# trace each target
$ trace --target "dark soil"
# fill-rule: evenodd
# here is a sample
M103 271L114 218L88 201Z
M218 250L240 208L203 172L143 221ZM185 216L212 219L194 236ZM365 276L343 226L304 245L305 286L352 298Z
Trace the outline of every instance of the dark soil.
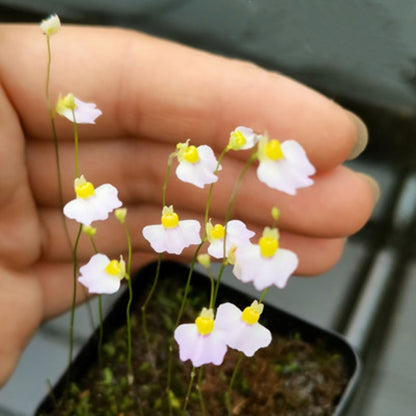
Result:
M179 362L176 344L171 337L175 322L181 294L165 279L147 310L147 324L150 334L150 349L145 346L139 302L132 319L133 362L134 383L129 385L126 375L127 335L124 327L114 332L104 345L101 367L94 363L84 379L76 384L71 384L64 399L54 398L54 408L50 414L57 416L77 415L118 416L133 416L198 415L221 416L227 414L225 397L229 384L229 380L239 356L238 352L229 350L221 367L208 365L196 370L194 383L187 409L183 411L184 399L189 384L192 367L190 363ZM303 341L301 335L296 333L283 337L275 334L271 345L259 351L251 358L244 357L239 368L231 396L231 414L245 416L272 415L331 415L348 379L346 368L341 357L337 354L327 350L321 342L313 344ZM206 305L206 300L191 294L191 303L186 310L183 322L193 322L201 307ZM169 344L173 349L171 354L173 369L170 395L166 394L167 376L167 359L169 355Z

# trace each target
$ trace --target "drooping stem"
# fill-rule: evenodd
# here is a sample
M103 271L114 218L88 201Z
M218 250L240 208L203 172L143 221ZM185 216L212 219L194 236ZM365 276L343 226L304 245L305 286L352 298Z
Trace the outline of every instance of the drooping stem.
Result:
M231 399L231 394L234 382L239 369L241 363L244 357L243 353L240 353L236 364L233 371L227 391L225 396L227 409L228 413L228 416L232 416Z
M259 299L259 303L263 303L262 302L267 293L269 288L266 288L262 293Z

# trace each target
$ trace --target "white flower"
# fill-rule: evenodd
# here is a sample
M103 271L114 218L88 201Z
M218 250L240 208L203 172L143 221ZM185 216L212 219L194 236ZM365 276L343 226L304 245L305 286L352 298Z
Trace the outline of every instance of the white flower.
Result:
M176 169L176 174L179 179L184 182L190 183L200 188L204 188L204 185L216 182L219 179L215 173L218 164L213 151L209 146L203 145L196 147L192 145L189 147L189 139L184 143L178 143L177 148L177 156L179 164ZM221 170L220 165L217 170Z
M207 224L207 237L210 244L207 250L211 256L218 259L223 258L224 250L224 235L226 235L225 255L228 256L229 249L233 246L245 245L249 243L250 238L254 236L254 232L247 229L244 223L239 220L232 220L227 223L226 229L220 224L212 225L210 221Z
M242 311L237 307L230 303L226 303L222 304L218 307L215 321L216 327L223 330L225 334L225 339L228 346L242 352L249 357L253 356L258 349L268 346L272 339L270 331L262 325L258 323L259 318L263 310L263 305L255 301L248 307Z
M244 150L248 149L253 148L258 141L261 136L254 133L254 132L251 128L240 126L234 130L230 133L230 137L228 147L233 150Z
M48 17L48 18L41 21L40 25L43 32L45 34L48 36L55 34L59 31L61 27L61 23L59 18L58 15L54 14Z
M88 288L89 293L102 294L111 294L117 292L120 287L120 281L126 276L125 263L121 256L120 261L114 260L110 260L106 255L98 253L92 256L87 264L80 268L80 274L78 281Z
M244 283L251 282L257 290L261 291L268 287L274 285L280 288L284 288L289 278L297 268L298 262L298 258L296 254L290 250L279 248L277 229L270 229L266 227L262 236L259 241L259 244L250 244L238 247L235 251L235 262L233 270L234 275Z
M158 253L167 252L173 254L180 254L184 248L194 244L198 244L201 242L200 231L201 226L199 222L195 220L183 220L179 221L178 215L173 210L172 206L169 207L165 206L162 211L161 224L145 226L142 231L144 237L151 245L154 250Z
M193 324L183 324L178 326L174 332L174 337L179 347L179 353L181 361L191 360L194 367L199 367L203 365L211 363L215 365L221 365L227 350L227 346L224 337L224 331L217 328L213 317L213 310L204 308Z
M95 189L91 182L87 182L84 176L82 174L80 178L75 179L74 184L75 190L77 197L65 205L63 211L66 217L73 219L84 225L90 225L93 221L100 220L104 220L108 218L108 214L115 209L120 207L122 203L118 198L118 192L116 188L108 183L100 186Z
M66 118L72 122L76 122L78 124L95 124L95 119L101 115L102 115L102 111L97 108L95 103L90 103L84 102L73 96L73 94L68 94L64 97L60 97L58 101L55 109L58 114Z
M281 144L276 140L269 140L267 136L263 136L259 141L258 152L258 157L260 162L257 171L257 175L260 181L263 182L270 187L292 195L296 194L297 189L309 186L313 184L313 180L308 177L315 173L315 169L309 161L305 152L301 145L293 140L288 140Z

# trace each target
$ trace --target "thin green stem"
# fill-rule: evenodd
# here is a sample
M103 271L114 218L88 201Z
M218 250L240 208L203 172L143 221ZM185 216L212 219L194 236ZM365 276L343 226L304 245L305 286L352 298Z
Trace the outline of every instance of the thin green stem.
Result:
M51 63L52 62L51 55L50 36L46 34L47 46L47 67L46 76L45 91L47 106L51 123L52 132L54 148L56 169L57 173L58 191L58 199L59 205L61 209L61 216L66 238L71 251L73 250L72 243L70 238L66 220L62 210L64 205L63 201L62 180L60 161L59 146L55 122L55 117L54 112L52 108L50 97L50 85Z
M171 169L173 160L177 154L173 153L169 155L167 169L163 185L162 190L162 206L163 208L166 204L166 193L168 181L170 174Z
M195 376L195 367L192 367L191 373L190 376L190 381L187 390L185 398L183 407L183 411L185 411L189 402L189 400L192 389Z
M187 280L185 287L184 292L181 303L176 322L175 326L176 328L179 324L183 314L189 292L194 268L198 254L201 248L202 248L203 242L201 242L197 247L193 256L193 257L189 270Z
M76 120L75 111L76 110L72 109L73 120L74 140L74 159L75 173L75 177L78 178L79 176L79 140L77 124Z
M204 233L203 240L207 239L206 238L206 226L208 222L209 218L209 213L210 205L212 198L212 194L215 182L210 185L208 194L205 212L204 223ZM219 157L218 160L216 168L213 174L217 174L219 170L221 163L222 160L229 149L228 145L222 152Z
M162 258L162 254L159 252L158 259L154 279L150 290L142 306L141 307L143 332L148 352L150 353L150 336L148 331L147 324L146 309L149 303L153 296L157 286L159 278Z
M240 353L239 357L233 371L228 388L227 390L225 400L226 398L226 403L228 414L228 416L232 416L231 399L231 394L234 382L239 369L241 363L244 357L243 353Z
M98 296L98 304L99 324L99 331L98 352L98 359L99 365L101 368L102 364L102 355L103 335L103 323L102 302L102 296L100 293Z
M131 306L133 299L133 291L131 279L131 269L132 253L132 249L131 236L128 228L124 221L122 221L122 225L126 236L128 248L128 254L126 274L127 284L128 282L129 298L127 303L126 312L127 340L128 346L127 362L128 374L128 381L133 382L132 356L132 348L131 325Z
M70 370L72 360L74 339L74 324L76 303L77 293L77 279L78 265L77 250L82 230L82 224L80 224L73 248L73 291L71 311L70 319L69 336L69 350L68 363L68 367ZM69 375L70 371L68 371L68 379Z
M266 288L262 293L259 299L259 303L263 303L262 302L268 291L268 288Z
M201 415L204 416L206 415L206 411L205 404L202 392L202 381L203 371L203 367L202 365L199 369L198 374L197 388L199 401L200 403L201 411Z

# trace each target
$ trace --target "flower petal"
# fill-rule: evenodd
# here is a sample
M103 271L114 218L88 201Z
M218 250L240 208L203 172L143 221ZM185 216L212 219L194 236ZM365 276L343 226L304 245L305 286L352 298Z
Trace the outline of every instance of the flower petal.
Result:
M209 335L200 335L195 324L182 324L177 327L174 333L174 337L179 347L179 353L181 361L191 360L194 367L199 367L199 366L211 363L215 365L219 365L222 364L227 348L226 344L224 340L224 332L215 328Z
M110 262L109 258L103 254L97 253L91 257L88 263L80 268L80 276L78 277L78 281L88 288L89 293L102 294L111 294L117 292L120 287L120 279L105 272L105 268Z

